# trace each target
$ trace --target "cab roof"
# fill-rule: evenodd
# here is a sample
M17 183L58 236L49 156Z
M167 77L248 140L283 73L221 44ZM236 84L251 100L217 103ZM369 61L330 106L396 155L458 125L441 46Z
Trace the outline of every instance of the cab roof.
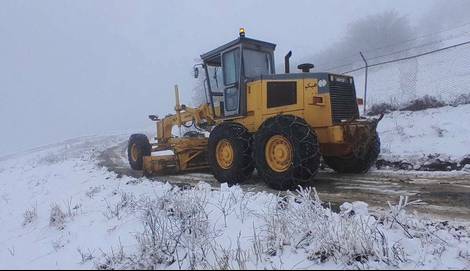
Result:
M241 45L260 50L261 49L272 51L274 51L276 44L249 38L245 37L240 37L236 39L217 48L206 53L201 55L201 58L205 64L206 63L210 65L220 65L221 60L220 59L222 53L227 50L233 48L237 47Z

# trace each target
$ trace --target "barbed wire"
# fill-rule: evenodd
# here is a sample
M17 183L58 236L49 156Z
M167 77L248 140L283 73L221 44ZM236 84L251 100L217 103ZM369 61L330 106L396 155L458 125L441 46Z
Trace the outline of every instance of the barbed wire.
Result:
M470 29L457 35L453 35L449 37L433 41L428 43L422 44L416 46L410 47L397 51L383 55L375 56L366 59L368 60L372 60L386 57L402 53L409 51L418 49L429 46L442 43L446 41L453 40L460 37L465 36L462 34L470 34ZM416 38L410 39L392 44L381 47L370 49L364 50L362 51L364 54L381 50L388 48L394 47L397 45L401 45L405 43L418 40L426 37L439 35L440 34L461 28L465 26L470 26L470 22L464 24L444 30L436 32L423 35ZM357 61L356 61L345 64L342 64L334 67L323 69L329 71L333 71L341 68L350 66L354 65ZM357 56L352 56L346 59L350 61L359 57Z
M465 42L459 43L454 45L448 46L441 48L422 53L410 56L395 59L387 61L372 64L368 65L369 68L382 65L398 62L407 60L420 57L427 55L432 54L443 51L462 46L470 44L470 40ZM354 72L365 69L367 67L365 66L358 68L344 72L340 74L345 74Z
M424 44L412 47L386 54L367 58L368 61L371 60L388 57L409 51L415 50L418 49L437 44L442 43L446 41L453 40L457 38L458 37L454 36L449 38L439 40ZM334 71L339 69L345 67L353 66L354 64L358 62L359 61L357 61L346 64L344 64L330 68L326 68L325 71ZM466 32L466 33L470 33L470 32ZM464 36L459 36L462 37ZM348 58L351 59L353 58Z
M405 107L411 104L434 101L442 104L455 105L465 104L470 102L470 56L470 38L462 37L452 42L447 42L442 45L429 48L426 51L422 49L392 58L392 57L371 61L369 57L362 63L357 63L341 74L347 74L355 78L356 88L358 94L363 92L364 97L367 101L368 108L364 108L365 112L369 110L377 110L384 106L391 106L396 108ZM337 72L346 70L347 68Z
M442 43L446 41L452 40L457 38L458 37L454 36L453 37L445 39L441 39L433 42L423 44L405 49L393 52L383 55L367 58L367 60L371 60L388 57L391 56L418 49L426 47L437 44ZM467 31L466 34L468 33Z
M379 47L365 50L363 53L368 53L376 51L381 50L399 45L413 41L414 41L428 37L438 35L447 32L455 30L466 26L470 26L470 22L468 22L461 25L450 28L436 32L426 34L419 36L418 37L402 41L397 42L383 47Z

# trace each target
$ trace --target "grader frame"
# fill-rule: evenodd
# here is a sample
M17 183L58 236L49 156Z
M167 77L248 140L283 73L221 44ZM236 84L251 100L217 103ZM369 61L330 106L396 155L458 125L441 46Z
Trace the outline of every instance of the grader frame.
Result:
M176 114L169 115L162 119L154 116L149 117L156 122L157 130L156 143L152 144L152 152L172 151L174 154L158 155L152 155L143 157L143 168L144 174L149 175L172 172L189 171L205 169L209 166L206 158L208 138L201 136L190 137L181 135L181 129L186 123L191 122L196 125L214 126L217 123L213 116L209 104L204 104L196 108L189 107L180 104L179 91L178 86L175 86L175 96L176 104L175 108ZM171 132L176 125L180 130L180 137L174 137Z

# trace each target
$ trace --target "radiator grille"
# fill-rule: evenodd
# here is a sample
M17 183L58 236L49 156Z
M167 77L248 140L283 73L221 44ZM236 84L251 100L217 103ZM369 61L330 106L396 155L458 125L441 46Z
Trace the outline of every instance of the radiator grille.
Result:
M339 123L343 120L347 120L359 118L359 114L358 110L356 97L354 85L349 83L335 82L330 82L330 92L332 111L332 117L334 123Z

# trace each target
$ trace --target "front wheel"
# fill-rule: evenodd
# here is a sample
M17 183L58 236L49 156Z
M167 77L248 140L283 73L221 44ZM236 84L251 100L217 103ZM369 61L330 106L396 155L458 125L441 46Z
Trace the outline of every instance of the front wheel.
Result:
M324 156L323 158L326 164L332 169L339 173L353 173L355 174L368 172L370 168L374 165L380 153L380 139L376 131L372 136L366 147L367 148L363 156L359 156L352 154L348 157L344 157Z
M151 154L152 147L146 135L142 134L134 134L129 138L128 147L128 160L130 165L132 169L137 170L143 170L143 156L150 156Z
M320 159L319 145L315 131L301 118L294 116L280 115L267 120L263 124L256 134L254 142L255 150L254 155L257 169L263 180L271 187L278 190L294 189L298 186L306 186L311 184L312 179L318 171Z

